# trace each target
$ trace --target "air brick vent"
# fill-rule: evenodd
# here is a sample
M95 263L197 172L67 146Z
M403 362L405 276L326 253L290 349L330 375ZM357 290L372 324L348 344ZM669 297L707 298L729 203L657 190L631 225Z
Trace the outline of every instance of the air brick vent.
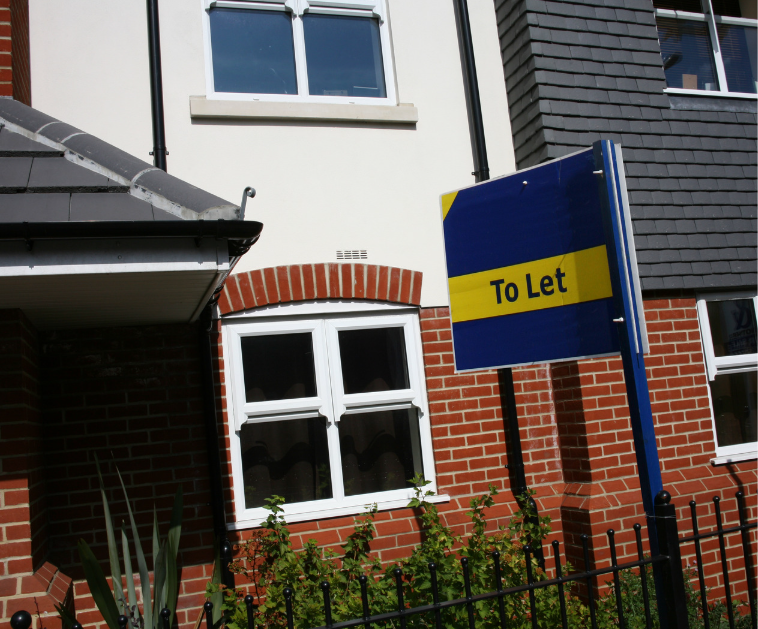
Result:
M339 250L335 252L338 260L348 260L367 259L367 250Z

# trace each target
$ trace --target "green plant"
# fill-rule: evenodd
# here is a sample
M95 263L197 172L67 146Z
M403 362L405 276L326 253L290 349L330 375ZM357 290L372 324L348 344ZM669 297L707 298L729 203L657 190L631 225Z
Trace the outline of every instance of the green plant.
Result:
M642 573L644 573L647 585L652 629L660 629L660 624L657 609L657 600L652 568L646 565L641 571L632 569L619 571L619 580L626 629L643 629L647 626L642 585ZM701 592L692 585L698 576L694 570L687 568L684 572L685 596L689 629L705 629L703 616ZM617 617L616 596L612 581L607 581L609 591L598 601L598 629L609 629L618 627ZM708 626L712 629L727 629L729 625L726 606L723 601L717 600L708 603ZM748 605L741 601L733 601L735 629L751 629L751 621Z
M239 546L240 558L231 565L232 571L247 578L256 603L255 614L256 626L286 627L284 588L292 588L295 627L310 627L324 624L322 581L330 583L332 616L335 622L363 616L359 577L366 575L370 613L377 614L397 610L395 569L402 570L404 602L406 608L429 604L432 600L432 585L429 563L435 562L440 601L465 597L465 585L461 558L466 557L473 595L492 591L495 579L492 552L499 551L504 588L526 582L526 562L523 545L540 543L550 531L548 518L536 518L527 495L520 503L525 507L512 515L508 525L491 534L487 533L486 510L494 506L497 490L492 486L487 494L471 500L470 519L473 527L469 536L459 536L443 523L436 506L428 500L432 493L423 489L426 483L421 476L412 479L417 493L408 506L416 510L423 538L407 559L383 567L370 553L370 545L374 538L376 505L357 519L353 531L341 546L340 553L319 548L314 540L309 540L301 551L293 551L282 508L283 500L275 496L267 501L268 518L249 540ZM244 588L228 590L218 583L208 583L208 596L223 593L224 622L229 629L247 629L247 611L243 600ZM535 591L535 602L541 625L547 627L560 625L560 610L557 589L552 587ZM511 627L518 629L531 627L529 596L525 592L505 597L505 610ZM475 602L476 628L483 629L500 626L497 600ZM578 629L586 625L587 610L567 589L566 601L570 627ZM442 625L449 629L466 626L467 611L465 607L444 609ZM416 615L407 619L408 629L434 626L432 616ZM534 580L539 581L547 578L532 555L530 559ZM388 621L386 627L399 626L396 621Z
M78 543L80 559L92 596L109 629L119 629L118 616L125 615L134 629L160 629L160 612L166 607L174 618L178 596L179 578L177 564L183 505L182 490L180 485L175 494L167 537L161 542L156 510L153 508L152 557L154 582L151 588L149 572L129 499L120 471L116 468L128 511L132 541L137 559L142 606L140 611L131 559L130 543L123 521L120 530L120 549L124 564L126 587L126 597L123 588L118 544L99 463L95 458L104 512L112 586L111 590L100 565L87 543L81 538ZM72 615L61 606L56 607L65 625L70 626L73 621Z
M231 570L247 579L254 599L255 626L286 628L285 589L291 588L295 628L302 629L324 625L322 581L329 582L333 622L363 617L360 577L366 575L370 615L394 611L398 609L395 569L402 570L404 604L407 609L432 603L432 579L428 563L435 563L440 601L465 598L465 584L461 558L467 558L472 595L494 591L495 581L492 551L498 551L503 589L527 583L527 560L523 549L527 543L536 548L550 534L550 518L537 516L533 508L533 491L517 499L521 507L496 532L488 531L487 510L494 506L497 489L491 485L487 494L472 499L467 515L471 522L470 534L460 536L444 524L422 477L411 479L417 491L408 506L415 510L423 537L408 558L382 566L369 550L375 534L374 520L377 510L375 505L356 520L354 529L338 552L319 548L315 540L309 540L299 552L293 549L283 511L283 499L275 496L267 500L268 518L249 540L239 546L239 559L231 564ZM646 621L641 575L637 568L619 572L621 596L626 629L644 629ZM247 629L247 611L243 600L247 587L228 590L217 579L207 585L208 595L223 602L219 622L231 629ZM533 591L539 628L562 627L559 595L555 585ZM527 591L504 596L504 608L510 629L531 629L531 604ZM609 589L596 603L598 629L615 629L619 626L613 581L607 582ZM583 629L590 625L588 607L565 586L566 621L571 629ZM501 626L497 599L474 602L475 628L494 629ZM694 573L685 570L686 595L690 629L704 628L699 592L692 585ZM442 610L442 625L447 629L468 626L468 612L464 605ZM709 604L710 628L727 629L726 608L720 601ZM647 584L653 629L659 629L652 569L643 570ZM406 617L407 629L435 627L432 614ZM750 617L743 602L735 605L735 628L749 629ZM533 581L547 579L533 554L530 558ZM399 628L399 621L386 621L379 627ZM565 575L573 570L568 563L562 569Z

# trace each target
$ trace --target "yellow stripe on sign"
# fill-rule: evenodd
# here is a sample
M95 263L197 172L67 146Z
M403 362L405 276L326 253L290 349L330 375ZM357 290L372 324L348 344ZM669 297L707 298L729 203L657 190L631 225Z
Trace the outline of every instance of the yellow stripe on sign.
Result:
M612 291L606 251L606 246L597 247L553 257L457 277L449 278L452 322L459 322L532 311L591 301L611 297Z
M446 217L458 193L458 191L447 194L441 196L441 205L443 218L443 222Z

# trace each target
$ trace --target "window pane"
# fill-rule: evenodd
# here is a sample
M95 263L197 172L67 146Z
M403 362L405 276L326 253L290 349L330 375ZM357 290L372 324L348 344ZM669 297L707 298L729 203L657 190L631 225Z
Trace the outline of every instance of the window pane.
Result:
M656 18L667 87L715 91L719 90L708 29L705 22L664 18Z
M246 402L256 402L311 397L317 396L312 339L311 333L296 333L290 334L241 337L241 345L246 398Z
M384 328L339 331L339 345L344 388L346 394L405 389L410 388L405 347L403 327L388 327Z
M310 94L317 95L372 97L386 98L384 74L378 21L370 18L306 14L303 19L309 87Z
M740 0L712 0L712 6L715 15L729 16L734 17L750 17L748 16L743 16L741 11Z
M756 81L758 80L756 72L756 28L736 25L718 24L718 34L721 47L721 52L725 68L728 86L728 90L732 92L756 93Z
M714 353L716 357L750 354L758 352L758 344L756 334L756 318L753 300L748 299L741 300L707 301L707 309L713 343Z
M664 9L683 11L694 13L703 13L703 9L700 0L654 0L653 4L655 8Z
M264 500L273 495L284 497L287 504L329 498L332 494L326 423L322 417L274 422L244 423L240 432L245 499L246 509L264 506Z
M756 433L756 399L758 395L756 372L749 372L724 375L717 375L715 380L711 384L711 389L716 425L717 440L720 447L755 442L757 438Z
M339 424L341 456L345 495L349 496L411 487L409 480L422 471L418 418L416 409L344 415Z
M242 9L215 9L210 10L210 18L214 85L216 92L283 94L297 94L297 88L291 16L283 11L258 11Z

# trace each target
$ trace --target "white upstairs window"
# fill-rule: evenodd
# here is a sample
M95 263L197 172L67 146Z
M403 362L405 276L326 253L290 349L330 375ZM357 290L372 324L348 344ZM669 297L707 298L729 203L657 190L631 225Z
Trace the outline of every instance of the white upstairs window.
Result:
M385 0L203 0L205 12L206 66L209 98L303 102L386 104L396 104L391 52Z
M758 340L756 318L758 299L753 295L705 295L698 300L698 313L710 391L714 436L718 458L724 461L756 458L758 447L756 404L758 399Z
M670 93L689 93L706 92L712 94L728 94L732 96L747 96L756 94L758 77L756 70L756 36L758 24L755 0L653 0L663 63L668 89Z
M265 499L277 494L285 499L285 515L291 521L356 514L375 502L382 508L405 506L414 493L410 479L420 473L430 480L434 478L431 438L422 366L419 323L416 313L380 314L370 311L288 317L224 321L224 349L229 367L227 386L237 527L257 525L265 518Z

